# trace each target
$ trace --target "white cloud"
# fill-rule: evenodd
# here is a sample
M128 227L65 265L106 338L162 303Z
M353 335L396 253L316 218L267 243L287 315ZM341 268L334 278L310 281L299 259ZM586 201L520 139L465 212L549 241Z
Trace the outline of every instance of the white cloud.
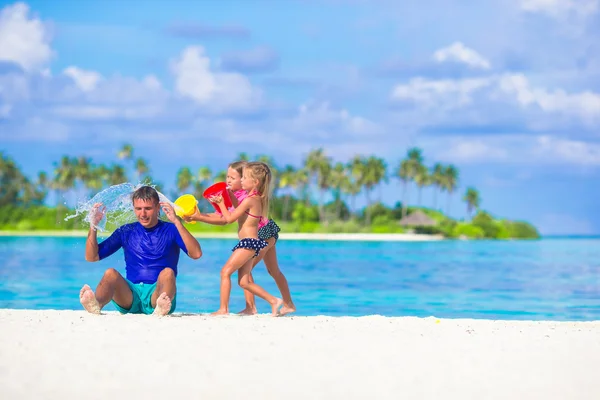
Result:
M151 75L139 80L133 78L116 76L107 79L100 77L96 72L83 71L83 73L76 72L74 80L77 89L66 87L60 92L55 92L56 105L51 108L54 115L62 118L80 120L108 120L115 119L138 120L150 119L159 116L165 112L170 93L163 89L161 84L155 76Z
M600 144L558 138L545 135L536 137L537 147L534 147L533 152L541 159L545 159L556 160L571 164L586 166L600 166Z
M74 66L70 66L63 71L63 73L73 79L73 80L80 89L86 92L93 90L97 85L102 78L100 74L94 71L87 71Z
M395 86L392 91L391 96L392 101L407 101L415 103L421 108L421 113L430 110L431 117L436 113L461 109L471 106L475 109L486 110L485 105L499 107L504 102L515 105L525 110L535 108L545 113L573 117L588 124L593 124L600 121L600 94L590 91L571 93L561 89L550 90L545 88L532 86L524 74L504 74L502 75L492 75L481 78L430 80L422 78L413 78L408 83Z
M119 118L119 119L136 120L152 118L158 115L163 111L162 107L154 105L132 106L126 107L91 105L73 106L60 106L53 109L54 114L60 117L64 118L80 120L107 120Z
M48 119L37 116L31 116L19 121L10 131L5 129L0 129L0 139L4 142L42 142L49 145L66 141L70 139L75 139L80 132L74 132L73 129L63 122L52 119Z
M434 53L433 58L438 62L453 61L463 63L475 68L490 69L491 65L489 61L483 57L473 49L466 47L462 42L456 42L449 46L438 50Z
M585 120L600 119L600 94L594 93L589 91L578 93L570 94L561 89L550 91L543 88L537 88L531 87L527 78L521 74L503 75L499 81L499 88L503 91L514 96L516 100L521 106L526 107L536 105L545 112L554 113L561 113L579 116Z
M381 132L381 128L376 124L369 120L359 116L354 116L344 109L337 110L332 108L329 103L325 102L319 103L309 102L299 106L297 115L290 121L283 122L297 132L311 137L330 138L342 132L345 137L352 136L364 136L377 134Z
M35 71L41 69L48 63L52 56L52 51L49 42L49 35L44 25L40 19L36 18L29 18L29 7L23 3L18 3L4 7L0 12L0 60L3 61L13 62L19 65L26 71Z
M473 93L488 86L493 82L490 78L477 78L454 80L450 79L438 80L430 80L422 78L413 78L406 84L401 84L394 87L391 96L395 100L413 101L422 105L431 107L443 105L448 108L457 108L465 105L471 103Z
M190 130L192 136L197 139L199 137L212 143L216 141L224 142L227 148L234 146L242 148L247 144L260 144L260 152L277 155L289 162L300 162L303 155L321 143L326 147L328 154L337 159L348 159L349 155L375 153L384 146L389 148L389 144L382 142L383 128L374 122L360 116L353 115L347 110L334 108L329 103L307 102L299 107L293 115L281 115L257 122L248 121L242 122L229 118L209 118L205 116L197 119Z
M176 79L175 87L177 92L183 96L193 99L197 103L211 109L243 109L255 107L260 99L260 93L254 88L246 77L240 74L213 71L210 67L210 60L204 53L204 48L200 46L193 46L185 48L178 59L172 60L171 67Z
M521 0L520 6L524 11L544 13L553 17L561 18L567 14L572 13L578 16L583 17L591 16L597 12L599 7L599 0Z
M516 134L514 135L498 135L483 137L472 137L460 136L437 138L423 146L434 152L436 159L450 162L480 164L496 163L505 164L517 164L538 165L563 164L581 166L600 167L600 143L592 143L544 135L534 135Z

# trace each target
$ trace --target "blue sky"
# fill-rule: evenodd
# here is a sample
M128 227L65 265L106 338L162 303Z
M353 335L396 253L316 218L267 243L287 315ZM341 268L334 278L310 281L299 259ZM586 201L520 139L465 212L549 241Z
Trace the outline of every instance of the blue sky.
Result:
M467 212L461 198L467 186L479 188L484 208L498 216L532 221L545 234L600 234L600 214L597 203L600 161L600 0L491 0L484 2L448 1L243 1L126 1L60 1L0 2L0 149L10 156L33 178L41 169L49 172L63 154L88 156L97 162L112 162L124 141L134 145L135 154L148 160L155 178L172 188L178 168L207 166L219 171L240 152L271 155L278 164L299 164L310 150L322 145L334 160L346 161L356 154L383 156L393 171L410 146L422 147L426 163L454 163L460 170L460 186L451 203L451 215L461 218ZM392 178L382 191L385 202L392 204L401 196L399 182ZM423 205L432 205L432 191L423 192Z

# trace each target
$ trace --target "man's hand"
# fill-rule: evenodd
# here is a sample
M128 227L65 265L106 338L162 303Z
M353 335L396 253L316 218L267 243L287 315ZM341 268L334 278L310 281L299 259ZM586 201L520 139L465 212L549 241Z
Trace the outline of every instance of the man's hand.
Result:
M106 210L106 206L105 206L101 203L95 203L90 211L90 224L94 226L97 226L104 217Z
M163 211L169 220L170 221L174 223L177 221L177 217L171 204L167 202L162 202L158 204L162 205L161 206Z

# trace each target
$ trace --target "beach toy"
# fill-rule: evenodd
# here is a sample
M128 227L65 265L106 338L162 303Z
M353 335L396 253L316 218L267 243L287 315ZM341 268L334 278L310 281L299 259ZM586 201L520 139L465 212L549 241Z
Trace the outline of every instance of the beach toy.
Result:
M194 214L197 210L197 203L198 203L196 199L193 195L189 194L185 194L176 199L174 203L177 207L175 207L175 211L176 215L182 218L190 216ZM195 224L197 221L190 221L190 223Z
M203 194L203 197L210 201L209 198L215 195L221 194L223 198L225 207L229 210L232 206L232 202L228 192L226 182L219 182L214 184L205 190ZM210 202L218 213L221 213L219 206L216 203Z

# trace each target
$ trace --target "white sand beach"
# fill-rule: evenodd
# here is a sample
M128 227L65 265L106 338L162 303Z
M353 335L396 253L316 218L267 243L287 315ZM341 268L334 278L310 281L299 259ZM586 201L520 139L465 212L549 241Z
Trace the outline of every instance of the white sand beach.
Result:
M0 398L5 399L241 399L518 399L600 399L600 381L597 370L600 359L600 322L520 322L424 318L350 317L292 317L274 318L264 315L254 317L187 315L177 314L166 318L110 313L96 317L81 311L37 311L1 309L0 314L1 341L0 350Z

